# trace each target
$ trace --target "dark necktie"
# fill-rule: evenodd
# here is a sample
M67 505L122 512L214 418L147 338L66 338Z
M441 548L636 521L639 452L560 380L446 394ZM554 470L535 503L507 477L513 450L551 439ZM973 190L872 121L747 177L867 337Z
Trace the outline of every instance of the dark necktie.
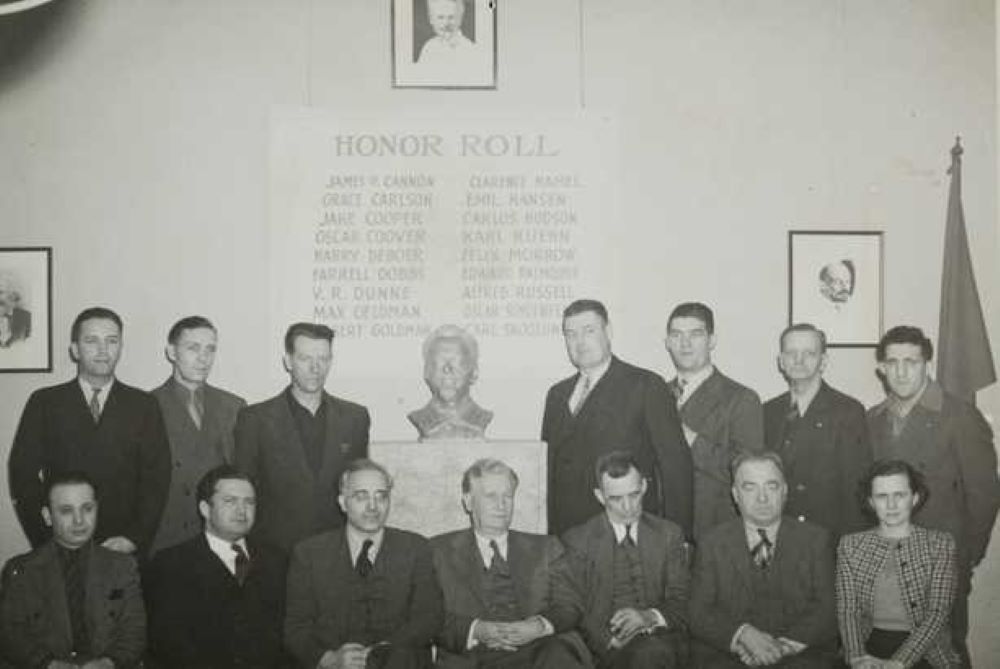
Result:
M201 429L204 412L204 403L201 389L190 390L188 405L188 412L197 428Z
M773 545L767 536L766 531L762 528L758 528L757 531L760 537L760 541L755 545L751 551L751 556L755 565L761 569L766 569L769 565L771 561L773 553Z
M633 525L628 523L625 527L626 532L624 537L621 543L624 546L634 547L637 544L631 532Z
M373 545L373 541L370 539L366 539L363 543L358 557L356 562L355 569L358 575L365 579L370 574L373 568L373 564L369 556L370 549Z
M491 540L489 544L492 554L490 565L488 570L491 572L502 573L507 571L507 561L503 558L496 540Z
M80 653L87 653L89 649L85 612L85 603L86 597L84 576L82 570L80 549L66 551L66 569L65 573L67 601L69 611L74 650Z
M101 411L99 399L100 388L92 388L92 395L89 404L89 408L95 423L99 422Z
M234 575L241 587L245 582L250 569L250 561L246 552L242 546L234 542L231 546L232 550L236 553Z

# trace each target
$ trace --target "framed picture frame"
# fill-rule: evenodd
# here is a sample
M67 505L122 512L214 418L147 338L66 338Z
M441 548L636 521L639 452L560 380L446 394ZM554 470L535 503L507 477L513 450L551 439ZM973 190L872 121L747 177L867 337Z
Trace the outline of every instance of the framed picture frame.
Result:
M52 252L51 247L0 247L0 372L50 372L52 368Z
M497 0L391 0L392 87L396 88L461 89L497 89Z
M883 233L878 231L816 230L789 230L788 235L788 278L789 325L804 322L811 323L826 333L828 347L853 348L876 347L882 333L883 297Z

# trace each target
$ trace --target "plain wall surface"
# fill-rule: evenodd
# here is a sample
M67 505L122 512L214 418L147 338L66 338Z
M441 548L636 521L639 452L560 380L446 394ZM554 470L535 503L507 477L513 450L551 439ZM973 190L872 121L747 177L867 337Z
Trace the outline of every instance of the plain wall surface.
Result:
M882 230L885 241L884 324L916 323L936 340L949 149L959 134L965 147L963 193L973 261L995 351L1000 345L1000 288L996 194L996 23L994 2L927 0L634 0L628 3L510 0L499 3L499 86L497 91L421 91L390 88L389 0L244 2L64 0L17 17L0 17L0 246L53 246L53 373L0 375L0 459L6 459L21 410L31 390L68 379L74 371L66 353L69 323L80 309L97 303L111 305L127 320L120 379L149 389L170 372L162 352L167 327L180 316L204 312L220 327L220 351L211 381L258 402L284 385L279 342L271 341L264 323L268 288L268 121L276 106L313 107L351 115L569 114L582 111L614 119L619 213L607 226L606 274L617 278L603 292L615 326L614 349L626 360L673 375L662 342L665 315L679 301L702 300L716 308L719 343L714 357L720 368L768 398L784 388L775 368L776 336L787 321L787 230L792 229ZM407 439L412 435L380 432L379 414L407 411L425 400L416 357L401 394L390 378L338 377L336 360L328 389L372 408L374 439ZM486 359L476 395L482 405L509 412L498 439L537 439L546 384L491 381ZM979 666L1000 665L1000 640L990 633L1000 612L1000 547L996 541L974 584L972 642ZM827 379L868 406L880 399L871 349L833 350ZM0 485L0 561L27 547L11 510L5 480ZM1000 415L1000 388L980 392L979 405L991 420ZM538 359L564 360L562 341L539 341Z

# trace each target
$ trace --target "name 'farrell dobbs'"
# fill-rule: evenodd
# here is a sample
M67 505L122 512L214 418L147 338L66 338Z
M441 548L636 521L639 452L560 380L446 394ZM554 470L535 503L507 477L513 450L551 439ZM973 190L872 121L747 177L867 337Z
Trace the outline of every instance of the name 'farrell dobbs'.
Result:
M418 158L451 156L470 157L555 157L560 155L560 150L552 146L550 138L543 134L462 134L450 141L438 134L349 134L333 136L333 147L337 157L413 157Z

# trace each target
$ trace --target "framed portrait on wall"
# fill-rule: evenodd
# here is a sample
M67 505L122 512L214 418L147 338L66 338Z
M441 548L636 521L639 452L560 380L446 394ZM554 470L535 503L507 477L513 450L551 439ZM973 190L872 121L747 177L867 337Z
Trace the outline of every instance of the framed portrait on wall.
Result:
M829 347L857 348L876 346L882 334L883 266L882 232L792 230L788 232L789 293L789 324L805 322L812 324L826 332Z
M51 308L51 247L0 247L0 372L47 372L52 370Z
M396 88L482 89L495 89L497 77L497 35L496 0L391 0L392 60L392 85Z

